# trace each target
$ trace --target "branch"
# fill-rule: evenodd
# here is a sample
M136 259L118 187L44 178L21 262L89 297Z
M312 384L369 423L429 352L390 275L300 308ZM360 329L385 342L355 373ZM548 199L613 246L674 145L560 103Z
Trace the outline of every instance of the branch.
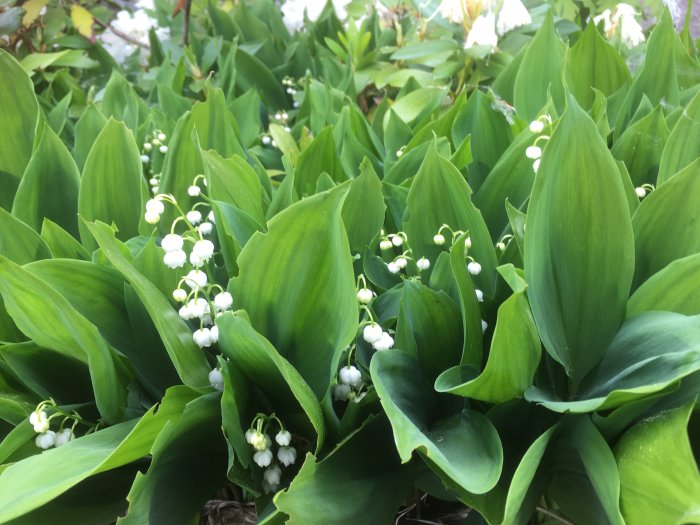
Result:
M139 47L142 47L147 50L150 50L150 46L135 39L129 35L121 31L116 29L109 24L103 22L97 18L93 16L93 20L96 24L104 29L108 29L117 36L122 39L130 43Z
M190 13L191 9L192 0L185 0L184 10L183 33L183 46L188 46L189 40Z

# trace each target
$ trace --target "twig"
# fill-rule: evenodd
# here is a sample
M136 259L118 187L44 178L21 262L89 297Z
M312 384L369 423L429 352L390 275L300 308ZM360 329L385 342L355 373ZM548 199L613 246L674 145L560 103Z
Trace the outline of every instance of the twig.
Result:
M183 33L183 46L188 46L189 40L189 35L190 15L192 0L186 0L184 8Z
M103 22L97 18L93 16L93 20L96 24L104 29L108 29L120 38L128 42L137 46L142 47L147 50L150 50L150 46L137 40L125 33L121 31L116 29L109 24Z
M537 506L536 509L537 511L550 517L556 520L565 525L575 525L574 523L569 521L555 513L541 506Z

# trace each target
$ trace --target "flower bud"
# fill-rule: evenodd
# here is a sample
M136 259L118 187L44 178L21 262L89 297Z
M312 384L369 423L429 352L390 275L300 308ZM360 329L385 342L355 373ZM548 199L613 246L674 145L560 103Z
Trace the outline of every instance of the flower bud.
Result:
M167 153L168 149L169 148L165 145L161 145L159 148L160 153L163 154Z
M464 240L464 244L465 250L471 249L472 245L472 242L470 237L466 237Z
M544 124L543 122L539 120L535 120L530 123L529 128L532 133L537 133L537 134L541 133L544 129Z
M540 164L540 159L538 159L533 162L533 170L536 174L538 172Z
M416 264L419 269L420 270L424 271L429 269L430 267L430 262L427 258L423 257L421 257L416 263Z
M357 299L360 303L365 305L370 303L374 296L373 292L367 288L362 288L357 291Z
M197 197L201 194L201 190L198 186L194 185L190 186L189 186L187 191L189 196L193 197Z
M637 187L636 189L635 187L635 192L638 197L638 198L642 199L646 196L646 192L645 188L641 187Z
M467 268L470 274L474 275L478 275L481 271L481 265L477 262L473 261L468 263Z
M436 245L441 246L445 244L445 238L442 234L438 233L433 237L433 241Z
M376 323L372 323L365 326L363 330L363 339L368 343L372 344L381 339L383 331L380 325Z
M475 289L475 294L478 302L483 302L484 298L483 292L479 289Z
M141 155L140 158L141 162L144 164L148 163L150 161L150 157L149 156L144 154L145 155Z
M209 382L211 386L217 390L222 391L224 390L224 379L222 374L219 369L215 368L210 371L208 375Z
M526 150L526 157L530 159L535 160L540 158L542 154L542 151L540 147L536 146L532 145L534 146L529 146Z
M484 334L488 327L488 324L482 319L481 322L482 332Z
M379 243L380 250L385 251L390 249L393 247L393 243L389 240L388 239L384 239Z
M158 133L157 137L159 141L163 141L167 138L165 134L161 132L162 133Z
M178 288L174 290L172 294L173 298L176 302L184 302L187 298L187 293L184 289L180 288Z
M150 152L152 149L152 144L147 142L143 144L143 148L146 152Z

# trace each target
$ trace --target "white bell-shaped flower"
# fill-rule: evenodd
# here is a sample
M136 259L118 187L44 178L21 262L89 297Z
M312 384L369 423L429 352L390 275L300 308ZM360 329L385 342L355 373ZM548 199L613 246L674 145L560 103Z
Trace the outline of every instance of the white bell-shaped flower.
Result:
M260 450L256 452L253 456L254 462L261 467L266 467L270 465L273 459L273 455L272 451L268 449L263 449L265 450Z
M341 384L336 384L333 388L333 399L337 401L346 401L351 391L351 387L349 385Z
M496 28L498 34L502 35L518 27L524 26L532 23L532 19L528 10L520 0L504 0L498 14L498 18Z
M184 244L184 240L180 235L171 233L164 236L161 242L161 247L166 251L173 251L182 250Z
M163 258L163 261L165 265L172 269L179 268L183 267L187 259L187 254L182 250L166 251Z
M50 448L55 445L56 441L56 433L50 430L43 433L38 435L35 440L36 446L40 448L45 450Z
M295 463L297 455L296 449L292 447L287 446L283 446L278 449L277 455L277 459L286 467L287 467Z
M545 125L541 120L535 120L530 123L529 128L532 133L536 133L537 134L541 133L544 129Z
M147 212L155 213L159 215L163 213L165 209L164 205L160 200L156 199L151 199L147 201L145 208Z
M221 372L218 368L214 368L209 372L208 377L210 385L217 390L224 391L224 380L223 376Z
M49 429L50 425L47 413L42 410L38 412L32 412L29 417L29 421L32 425L35 432L40 433L40 434L45 432Z
M472 261L468 263L467 268L470 274L474 275L478 275L481 271L482 267L479 263L475 261Z
M194 185L190 186L189 186L187 191L189 196L193 197L197 197L201 194L201 190L198 186Z
M422 257L416 261L416 264L419 269L420 270L424 271L429 269L430 267L430 262L427 258L423 257Z
M374 293L370 289L366 288L362 288L357 291L357 300L362 304L369 304L374 297Z
M215 296L213 301L215 306L217 310L221 311L228 310L233 304L233 300L232 295L228 292L224 291L219 293Z
M202 222L197 228L199 232L203 235L207 235L211 234L213 230L213 226L211 222Z
M209 338L210 336L210 342L213 344L217 342L218 342L219 336L219 330L217 326L212 326L210 329Z
M350 365L346 365L340 369L339 374L339 379L340 383L352 386L357 386L361 381L361 372L354 366Z
M55 442L55 447L60 447L75 439L75 436L70 428L66 428L56 433Z
M641 199L645 197L646 196L646 192L645 188L641 187L636 187L635 190L636 195Z
M386 239L384 239L379 243L380 250L384 251L392 249L393 245L393 244L390 240Z
M165 145L161 145L159 148L160 153L164 154L167 153L168 149L169 148Z
M202 220L202 213L197 210L192 210L188 212L187 211L186 217L189 222L193 225L195 225L199 224Z
M274 464L266 469L263 474L263 478L265 482L267 482L272 490L276 490L280 483L281 479L281 469L278 465Z
M438 233L439 234L434 235L433 240L434 244L441 246L445 244L445 238L442 234Z
M394 343L394 339L387 332L383 332L379 340L373 343L374 349L380 351L387 350L393 347Z
M496 21L494 13L488 12L477 17L472 26L468 34L464 47L467 49L477 45L482 46L490 46L494 49L498 43L498 38L496 32Z
M208 328L204 327L197 330L193 333L193 341L201 348L207 347L211 346L210 331Z
M479 289L475 289L475 294L478 302L483 302L484 298L484 296L483 291Z
M145 215L144 213L144 218L147 223L153 225L158 223L160 219L160 214L158 214L154 212L146 211Z
M395 274L399 273L401 268L399 266L396 262L392 261L387 264L387 268L390 273Z
M485 320L481 320L482 333L485 333L486 329L487 331L488 326L487 322Z
M184 302L187 298L187 293L184 289L180 288L178 288L174 290L172 294L173 298L176 302Z
M201 270L191 270L185 278L185 283L191 288L200 288L205 286L208 281L206 273Z
M363 328L363 339L367 342L372 344L381 339L383 331L380 325L376 323L370 323Z
M281 430L275 435L275 440L279 446L288 446L291 442L292 437L290 432L286 430Z
M541 160L542 159L538 159L533 162L533 170L536 174L538 172Z
M398 247L402 246L404 242L404 240L401 236L397 235L393 237L392 237L391 241L393 246Z
M527 148L525 153L527 158L534 160L536 160L540 158L542 154L542 149L538 146L532 145Z

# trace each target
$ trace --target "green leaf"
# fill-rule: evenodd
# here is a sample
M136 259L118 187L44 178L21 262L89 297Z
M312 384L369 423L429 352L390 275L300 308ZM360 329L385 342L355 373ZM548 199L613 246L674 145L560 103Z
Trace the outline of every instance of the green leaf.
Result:
M142 175L142 165L137 145L131 132L124 124L111 119L101 131L87 157L81 180L78 201L78 212L85 221L99 221L116 224L118 231L117 237L121 240L125 241L139 234L139 224L142 220L147 192L146 182ZM81 223L79 227L83 244L91 251L97 247L85 225Z
M21 178L30 159L39 112L38 104L34 92L33 84L18 62L4 50L0 50L0 98L3 102L3 109L0 113L0 127L3 131L3 139L0 145L0 175L7 175L17 179ZM0 205L7 208L12 199L12 192L0 198ZM8 189L3 182L0 193L5 193Z
M635 316L627 320L611 343L603 358L595 369L585 377L575 399L568 401L559 400L555 395L533 386L524 394L527 400L541 404L553 411L579 413L615 408L636 399L661 391L682 378L700 369L700 327L697 316L690 317L668 312L647 312Z
M391 107L392 112L408 125L423 118L431 113L440 106L444 98L447 94L447 90L439 88L419 88L397 99ZM383 126L386 131L391 112L387 112L384 117Z
M108 121L95 105L90 104L75 125L75 139L74 154L76 162L80 170L83 170L88 155L96 139Z
M623 320L634 267L632 225L618 168L589 116L570 97L569 105L546 147L536 179L527 215L525 241L525 274L528 285L528 297L541 339L550 355L564 366L575 387L600 360Z
M13 215L38 232L45 218L55 222L74 236L78 237L78 225L77 216L80 173L70 154L56 133L48 126L44 126L44 131L26 169L17 191L13 205Z
M500 404L522 396L524 392L531 384L540 359L540 341L524 291L513 295L499 307L497 321L486 366L481 373L469 366L458 366L445 371L436 379L435 388L438 392L450 393L490 403Z
M6 257L16 263L22 265L37 260L51 258L52 254L48 247L39 235L35 231L0 207L0 255Z
M317 180L322 173L327 173L333 181L340 182L346 180L347 176L343 170L336 152L336 146L333 136L333 127L326 127L316 136L311 144L299 154L295 172L294 185L298 195L310 195L314 193Z
M695 403L691 403L683 407L667 411L640 422L625 433L614 448L619 471L621 487L620 500L623 515L628 525L639 525L649 523L691 523L700 521L700 475L687 432L687 426Z
M120 370L112 351L95 326L77 311L63 296L47 283L4 257L0 257L0 289L8 312L22 332L43 347L48 348L88 364L95 394L95 400L99 410L106 421L113 423L123 420L124 410L126 402L126 385L129 379L124 370Z
M629 126L615 143L611 151L615 158L624 161L633 183L637 187L645 183L655 184L664 147L667 143L670 133L664 117L663 108L659 105L653 111Z
M692 204L700 198L700 160L694 162L660 186L644 199L635 213L632 221L634 230L636 258L634 285L639 286L649 277L673 261L696 253L700 251L700 231L697 227L694 208Z
M45 218L42 223L41 232L41 237L44 241L53 255L57 258L65 258L85 260L89 260L90 256L82 245L70 234L58 225L50 220Z
M132 132L136 133L140 123L139 115L140 111L140 104L143 104L130 83L117 70L113 70L104 92L101 109L105 117L120 121L128 127Z
M371 376L383 407L392 425L397 450L404 463L410 461L414 450L418 451L448 487L476 494L483 494L495 486L501 473L503 450L496 430L487 418L474 411L466 410L452 417L434 421L434 412L439 401L432 390L432 385L422 373L418 361L406 353L394 350L376 352L371 361Z
M519 67L514 86L514 105L519 116L528 121L534 120L548 100L549 93L558 109L563 107L565 99L562 79L567 47L556 34L552 11L548 9L544 22L528 46Z
M637 314L648 311L667 311L679 313L685 315L700 315L700 295L698 287L700 283L700 254L695 254L672 262L646 280L642 284L629 299L627 306L627 316L631 317Z
M434 262L442 249L434 244L433 237L444 223L453 229L468 232L473 244L468 254L481 264L483 271L474 279L487 296L493 296L495 290L496 270L496 258L490 235L479 212L471 201L471 190L461 174L450 162L439 155L436 142L433 142L410 188L403 223L403 227L413 251L413 258L425 257ZM449 234L444 231L450 243Z
M590 22L579 39L571 49L568 59L568 64L570 79L569 86L580 105L584 108L591 108L595 98L593 87L607 97L615 92L631 78L629 71L622 57L615 48L606 41L599 33L594 23Z
M298 525L322 522L328 525L345 525L351 523L391 523L397 510L408 494L413 480L412 468L400 464L385 421L375 417L336 447L330 454L320 461L310 454L306 456L303 466L286 491L279 492L274 499L277 509L289 516L288 525Z
M386 207L382 193L382 184L372 166L371 162L365 158L360 167L360 175L352 181L342 209L342 217L348 236L350 247L352 253L363 253L372 240L377 234L383 225Z
M196 398L186 404L179 420L172 420L166 429L157 436L150 450L151 463L146 474L138 473L128 496L129 506L126 516L116 520L119 525L168 522L188 524L215 492L225 484L226 449L221 429L221 417L218 392ZM166 500L161 496L165 493L169 494Z
M0 523L23 516L33 509L41 507L86 479L133 462L147 455L157 435L169 421L179 417L185 403L193 397L192 391L184 387L175 387L169 391L162 403L152 408L140 419L127 421L74 440L58 448L51 449L18 462L10 466L0 474ZM36 475L37 471L43 473L39 479Z
M661 185L696 160L700 154L700 93L698 93L685 108L676 124L673 128L667 141L661 157L657 183Z
M208 374L210 369L204 356L201 351L192 340L192 332L187 323L180 318L176 310L157 288L133 266L121 251L110 227L102 222L87 223L88 230L94 237L102 251L112 265L120 272L133 288L138 297L147 311L160 335L170 358L182 381L188 386L199 387L208 385Z
M302 435L309 440L315 440L315 451L319 451L325 439L325 430L322 411L313 391L293 366L283 358L267 339L256 332L242 315L226 314L216 320L220 331L220 347L222 352L230 361L238 374L242 375L253 386L260 389L268 405L258 407L262 410L270 408L290 427L293 434ZM249 427L251 421L244 421L240 431L245 432Z
M330 384L340 352L354 337L357 329L357 305L351 255L341 218L341 209L347 187L339 187L300 201L285 209L269 221L267 233L255 233L248 242L238 258L240 273L230 284L236 308L243 309L249 314L252 326L270 341L273 345L300 373L319 399L323 398Z

